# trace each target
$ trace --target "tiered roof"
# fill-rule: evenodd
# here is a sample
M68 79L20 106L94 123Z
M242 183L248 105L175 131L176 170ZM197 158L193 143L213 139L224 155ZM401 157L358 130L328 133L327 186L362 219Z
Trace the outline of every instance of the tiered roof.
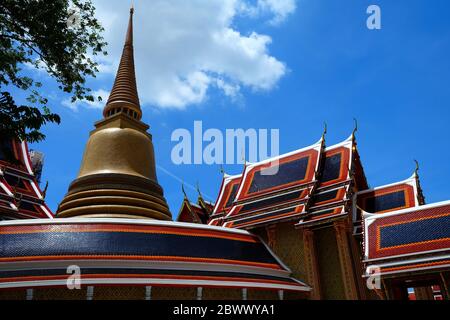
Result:
M29 155L27 143L25 141L5 140L0 142L0 219L20 219L53 218L53 214L44 202L44 194L40 189L33 171L32 162Z
M343 218L351 218L354 224L354 235L360 237L364 244L365 260L368 275L372 273L371 268L380 266L382 275L446 267L450 267L450 201L426 206L420 183L418 172L418 165L413 175L406 180L375 188L369 188L359 156L355 136L356 129L347 140L326 148L324 137L317 143L312 146L254 164L246 165L242 175L224 177L214 212L209 224L233 228L249 229L263 225L292 220L296 222L296 227L315 226Z
M228 214L232 207L238 191L240 184L242 180L242 174L238 175L231 176L225 174L223 178L218 197L214 207L212 215L210 220L208 224L214 226L223 225L223 218Z
M364 211L379 214L418 206L424 204L424 200L416 171L413 176L403 181L379 187L358 192L356 195L356 201L357 207Z
M324 146L324 139L322 138L315 144L302 149L257 163L246 165L235 197L232 203L229 198L227 202L232 204L223 219L223 227L247 228L276 221L297 219L304 211L317 180L317 173Z
M352 134L349 138L341 143L332 146L325 149L322 161L319 179L310 202L309 201L307 211L298 224L300 226L320 223L331 218L337 218L347 215L347 203L351 189L352 182L353 152L356 151L354 135Z
M229 227L249 229L254 227L276 222L293 220L297 222L297 226L320 223L346 216L351 212L351 202L353 189L368 189L366 180L356 147L354 131L349 138L340 143L329 147L325 147L325 133L317 143L308 147L286 154L253 164L246 165L242 175L224 177L212 218L208 224Z
M427 205L417 206L385 213L373 213L363 212L364 222L364 245L365 261L367 268L367 274L396 275L403 273L428 270L438 271L442 268L450 268L450 201Z
M421 189L417 165L417 168L412 176L405 180L394 183L365 190L355 193L353 199L353 216L355 223L355 233L358 234L362 232L362 212L368 212L376 214L381 214L398 210L415 207L425 204L425 200Z
M362 217L364 239L363 244L365 264L367 269L366 275L396 276L407 273L422 272L431 270L437 272L442 269L450 267L450 201L425 205L425 201L420 184L417 168L413 175L409 178L403 181L359 192L355 196L355 202L354 215Z
M75 264L84 270L81 285L125 285L206 287L225 288L252 288L270 290L311 291L309 286L291 277L291 272L258 237L243 230L221 228L195 224L137 219L58 219L50 220L8 221L0 222L0 263L4 270L0 274L0 289L7 288L58 286L65 286L67 279L67 265Z
M209 202L204 200L200 194L196 203L191 202L185 194L184 199L177 218L177 222L182 222L203 224L207 224L208 220L209 220L213 210L214 206L213 204Z

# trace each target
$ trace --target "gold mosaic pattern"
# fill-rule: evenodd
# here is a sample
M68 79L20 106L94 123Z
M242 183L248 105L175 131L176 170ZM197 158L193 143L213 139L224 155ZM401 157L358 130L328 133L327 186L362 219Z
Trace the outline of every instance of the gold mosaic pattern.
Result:
M78 290L76 289L70 290L65 287L61 288L42 288L34 289L33 300L86 300L87 295L87 291L85 287Z
M321 286L321 291L322 299L346 299L345 294L339 258L338 248L337 246L335 232L333 227L326 227L328 228L315 230L314 234L316 246Z
M93 299L96 300L145 300L145 287L141 286L133 286L135 287L127 286L122 287L95 287L94 292Z
M205 300L242 300L242 290L240 289L236 289L232 288L228 289L222 288L203 288L203 292L202 299Z
M261 290L250 290L249 288L248 293L248 300L279 300L278 292L277 291Z
M197 288L172 287L152 287L151 298L153 300L195 300L197 297Z
M293 277L302 281L306 281L307 277L307 272L305 263L303 238L300 230L296 230L293 223L286 222L288 223L283 223L277 224L276 228L274 246L272 249L277 256L291 269Z

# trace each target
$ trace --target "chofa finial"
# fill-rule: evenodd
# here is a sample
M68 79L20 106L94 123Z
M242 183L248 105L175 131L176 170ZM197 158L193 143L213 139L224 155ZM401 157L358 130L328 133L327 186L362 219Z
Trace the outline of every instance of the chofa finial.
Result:
M184 198L187 199L188 199L184 186L184 183L182 183L182 191L184 195Z
M416 160L414 160L414 161L416 165L415 171L414 172L415 176L418 176L418 171L419 173L420 167L419 162Z
M247 162L245 148L242 149L242 153L241 157L242 155L242 160L244 164L244 168L245 167L247 166Z
M322 139L325 139L325 137L327 133L327 124L328 123L324 122L324 129L322 137Z
M352 134L353 138L358 130L358 122L356 118L353 118L355 126L354 125L354 130L353 130Z
M196 187L197 193L198 193L201 198L202 198L202 195L200 189L199 183L197 180Z
M42 191L42 195L45 200L47 192L49 186L49 182L47 180L44 190Z

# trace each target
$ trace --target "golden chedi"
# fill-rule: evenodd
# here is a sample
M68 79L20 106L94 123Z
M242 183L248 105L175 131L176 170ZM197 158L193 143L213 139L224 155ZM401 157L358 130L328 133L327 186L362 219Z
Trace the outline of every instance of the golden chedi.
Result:
M137 91L133 52L133 9L131 9L130 18L125 45L113 88L103 113L104 119L95 124L96 129L92 131L86 147L78 177L69 187L69 191L58 208L57 216L61 218L72 217L106 217L147 218L163 220L171 220L171 215L163 195L163 191L157 181L155 165L154 150L151 136L147 131L150 127L141 121L142 115Z

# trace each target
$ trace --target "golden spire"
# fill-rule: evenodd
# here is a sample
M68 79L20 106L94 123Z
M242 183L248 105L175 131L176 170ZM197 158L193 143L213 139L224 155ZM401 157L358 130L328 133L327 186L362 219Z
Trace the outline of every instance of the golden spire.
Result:
M104 109L103 114L105 118L120 113L124 113L137 120L141 120L142 114L137 90L134 61L133 38L133 20L134 8L131 7L130 12L128 28L125 42L121 59L114 84L107 103Z
M133 9L130 9L130 19L124 49L114 86L104 112L105 119L95 123L95 129L91 133L86 147L78 176L71 184L68 192L59 206L57 214L59 218L77 217L102 218L144 218L164 220L171 220L171 214L164 196L163 191L157 180L154 149L151 136L148 132L148 125L140 121L141 115L137 93L133 56Z

